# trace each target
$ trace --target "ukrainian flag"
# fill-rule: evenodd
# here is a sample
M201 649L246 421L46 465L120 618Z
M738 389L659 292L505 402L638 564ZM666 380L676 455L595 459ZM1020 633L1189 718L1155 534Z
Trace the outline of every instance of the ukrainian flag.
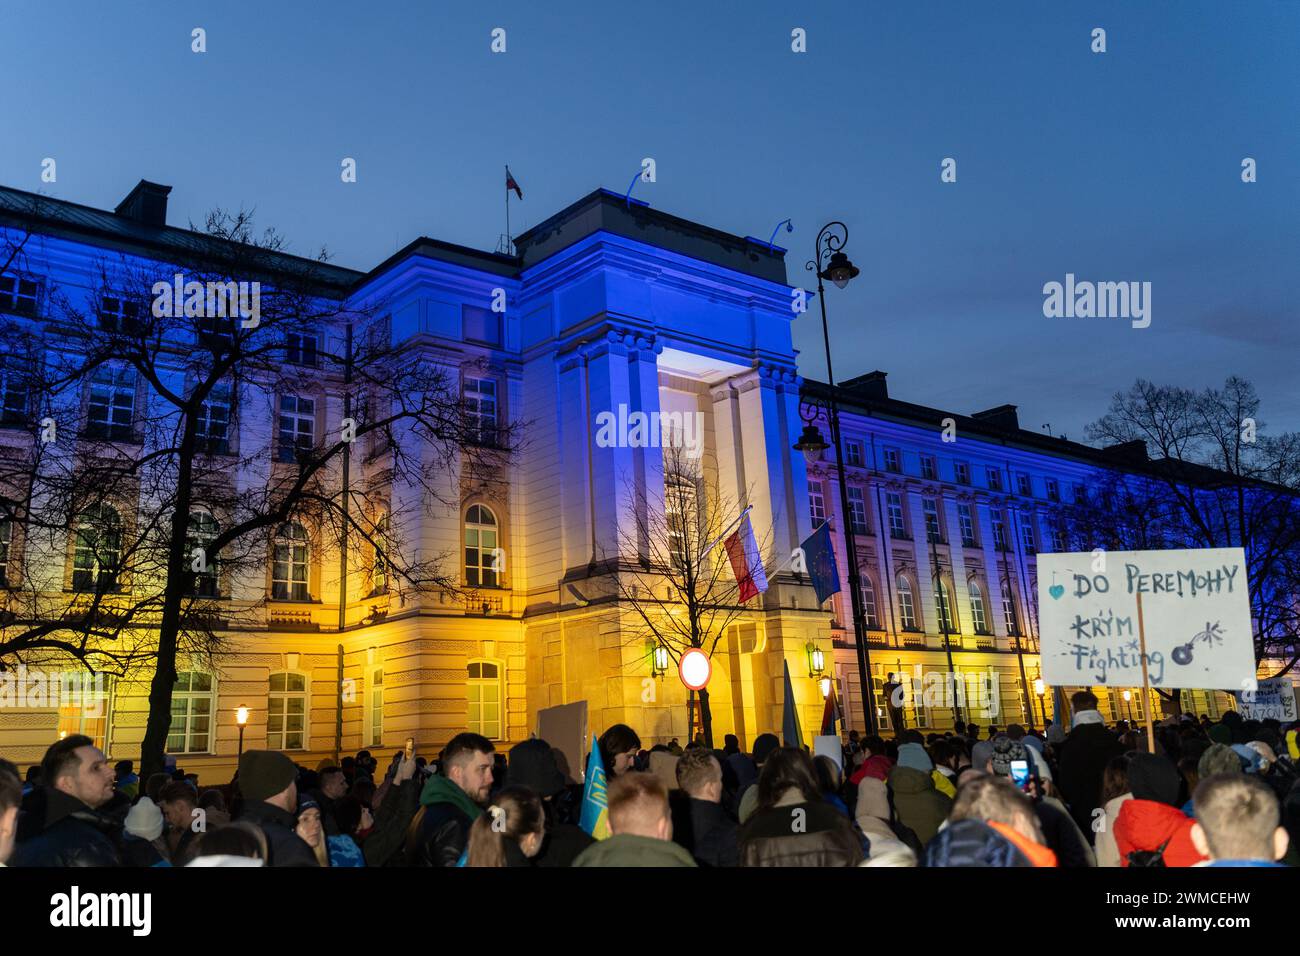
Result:
M608 808L606 786L606 774L600 754L597 740L593 736L591 752L585 776L581 813L579 823L579 827L597 840L603 840L611 835L608 820Z

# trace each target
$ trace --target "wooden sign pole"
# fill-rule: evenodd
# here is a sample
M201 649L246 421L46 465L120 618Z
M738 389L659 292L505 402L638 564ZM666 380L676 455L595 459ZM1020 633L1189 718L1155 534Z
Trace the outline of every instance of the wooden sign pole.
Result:
M1142 600L1142 595L1140 591L1136 596L1137 602L1137 611L1144 696L1144 710L1149 752L1155 755L1154 731L1151 710L1151 702L1147 655L1145 640Z

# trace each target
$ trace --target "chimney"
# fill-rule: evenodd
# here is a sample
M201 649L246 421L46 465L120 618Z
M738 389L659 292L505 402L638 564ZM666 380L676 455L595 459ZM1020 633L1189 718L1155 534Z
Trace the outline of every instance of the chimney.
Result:
M147 225L161 227L166 225L167 204L171 186L157 184L145 180L141 180L116 207L115 214Z
M1009 404L1005 404L982 411L972 413L971 417L984 422L993 426L1009 430L1019 430L1017 406Z
M888 373L880 370L876 370L848 380L842 383L842 388L866 399L873 400L884 400L889 398L888 394L886 380Z

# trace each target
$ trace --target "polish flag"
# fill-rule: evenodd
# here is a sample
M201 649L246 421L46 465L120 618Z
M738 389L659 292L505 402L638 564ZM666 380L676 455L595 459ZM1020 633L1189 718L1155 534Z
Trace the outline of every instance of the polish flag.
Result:
M506 169L506 187L507 191L513 190L516 194L518 199L522 200L522 191L507 166Z
M724 543L739 589L739 602L743 603L768 589L768 584L751 524L747 512L743 515L737 530L726 539Z

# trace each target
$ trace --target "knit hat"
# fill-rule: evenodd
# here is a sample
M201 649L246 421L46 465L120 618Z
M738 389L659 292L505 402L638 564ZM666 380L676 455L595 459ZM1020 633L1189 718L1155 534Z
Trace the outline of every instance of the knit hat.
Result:
M923 747L917 743L904 743L899 747L897 765L901 767L909 767L929 774L934 768L933 762Z
M290 758L284 754L276 751L252 750L243 753L239 760L238 777L240 792L247 801L263 801L282 792L297 779L297 769Z
M552 747L543 739L529 739L518 744L509 751L507 777L507 785L528 787L543 799L559 793L565 788L565 778L559 767Z
M1242 773L1243 769L1241 758L1231 746L1220 743L1216 743L1207 748L1198 761L1198 776L1202 779L1215 774L1230 773Z
M1135 799L1159 802L1171 806L1177 806L1182 779L1175 765L1166 757L1140 752L1132 754L1128 770L1130 791Z
M992 764L992 772L996 775L1009 776L1011 772L1011 765L1013 761L1026 761L1030 760L1027 750L1019 741L1014 741L1004 735L1000 735L991 742L992 748L991 756Z
M316 809L319 813L320 805L314 798L306 797L299 800L297 808L296 814L300 819L302 814L311 809Z
M1232 736L1231 729L1224 724L1220 723L1212 726L1207 733L1210 739L1216 743L1224 745L1231 745L1232 741Z
M164 819L161 809L155 804L153 800L146 796L141 798L130 810L126 816L124 826L125 831L134 836L150 841L156 840L163 833Z
M1066 733L1063 727L1059 723L1054 723L1046 729L1046 737L1047 743L1058 746L1066 740Z
M770 754L781 746L780 741L774 734L767 733L759 736L754 742L752 755L755 763L761 765L766 761Z
M971 753L971 766L976 769L982 771L986 771L988 762L992 755L993 745L992 741L985 740L977 742L972 748Z

